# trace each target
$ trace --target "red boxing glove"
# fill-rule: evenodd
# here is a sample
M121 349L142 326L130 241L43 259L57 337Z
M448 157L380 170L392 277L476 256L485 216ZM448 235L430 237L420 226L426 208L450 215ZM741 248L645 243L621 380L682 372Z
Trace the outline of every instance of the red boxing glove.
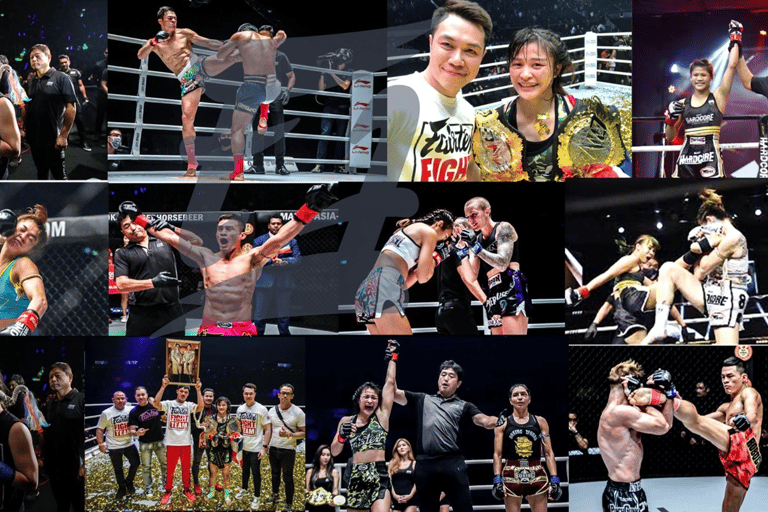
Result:
M319 212L310 208L305 204L294 214L294 218L298 221L307 224L312 221Z
M0 331L0 336L26 336L32 333L38 325L39 321L39 315L34 310L28 309L19 316L14 323L1 330Z

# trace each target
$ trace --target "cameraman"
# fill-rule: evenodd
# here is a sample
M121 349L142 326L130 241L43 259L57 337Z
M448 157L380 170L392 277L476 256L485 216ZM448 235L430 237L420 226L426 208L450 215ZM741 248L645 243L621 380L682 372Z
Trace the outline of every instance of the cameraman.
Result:
M318 90L339 93L347 91L351 85L351 80L345 73L342 77L331 70L343 70L349 72L354 71L348 66L352 63L353 53L350 49L341 48L335 52L318 57L318 65L329 69L328 73L321 74L318 84ZM332 96L316 95L316 101L323 106L323 113L348 116L350 111L350 99ZM320 136L327 136L331 135L342 137L346 135L348 119L339 119L324 117L321 122ZM325 159L329 140L320 139L318 143L316 158L320 160ZM344 142L336 142L333 160L344 160ZM320 173L329 167L318 162L311 172ZM349 173L343 164L336 164L335 172L344 173Z

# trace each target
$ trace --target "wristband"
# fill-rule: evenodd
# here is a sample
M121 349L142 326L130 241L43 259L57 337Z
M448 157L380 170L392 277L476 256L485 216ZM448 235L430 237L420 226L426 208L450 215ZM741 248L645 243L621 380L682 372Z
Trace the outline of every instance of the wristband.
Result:
M692 265L696 263L701 257L702 256L701 254L697 254L691 251L687 251L682 257L683 261L688 265Z
M705 237L698 241L699 245L703 254L709 254L713 249L713 248L706 237Z
M145 228L149 225L151 221L147 216L143 214L139 214L134 221L134 223L135 223L143 228Z
M391 359L393 362L397 362L399 357L399 354L395 352L391 354Z
M151 40L150 38L150 45L152 46L156 46L160 43L159 42L156 38L152 38Z
M576 290L582 300L583 300L587 299L590 295L590 291L589 290L586 286L583 286L576 289Z
M501 475L494 475L493 482L494 485L501 483L503 483L503 480Z
M347 439L341 436L341 434L337 434L337 441L342 444L346 443Z
M651 393L651 397L649 405L655 406L656 405L660 405L661 403L661 398L662 394L659 390L655 389L652 389Z
M294 217L297 221L307 224L312 221L319 212L311 209L305 203L294 215Z
M475 243L470 249L474 254L478 254L483 248L479 242L475 242Z
M460 249L456 249L455 254L461 259L468 257L469 252L469 248L462 248Z
M665 114L664 124L671 126L675 126L677 122L677 119L674 119L670 117L668 111Z
M553 475L551 476L550 477L550 482L555 484L559 484L560 482L560 480L558 476L557 475Z
M16 321L21 323L28 327L30 331L34 331L39 323L39 315L35 311L31 309L27 309L18 317Z

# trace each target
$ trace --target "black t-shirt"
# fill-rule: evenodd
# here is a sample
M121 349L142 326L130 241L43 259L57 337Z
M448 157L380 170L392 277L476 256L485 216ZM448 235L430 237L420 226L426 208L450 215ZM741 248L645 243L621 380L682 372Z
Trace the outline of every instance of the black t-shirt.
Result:
M339 97L321 96L323 102L325 106L331 106L349 110L350 106L350 99L345 97ZM345 90L339 86L330 74L327 73L323 74L326 92L345 93L349 92L349 89ZM351 81L351 77L345 73L343 74L335 74L341 81ZM346 72L353 72L353 69L346 67L341 71Z
M467 309L471 304L472 296L468 289L461 278L457 269L461 264L461 260L453 251L436 269L438 273L438 278L439 302L444 303L451 300L459 300Z
M76 95L78 100L82 99L82 94L79 88L79 83L82 79L82 75L80 71L71 67L68 72L62 72L67 75L70 79L75 90Z
M751 88L753 92L763 95L768 99L768 77L759 77L753 76L751 83Z
M50 68L43 76L38 78L37 73L29 80L27 93L31 100L26 106L26 137L30 145L53 144L61 129L67 104L76 104L77 100L75 90L70 79L66 74Z
M175 257L171 246L153 237L149 237L148 249L137 243L130 243L125 247L115 253L114 257L115 273L115 279L122 276L137 280L151 279L155 277L161 272L165 271L170 272L172 276L177 277ZM177 286L164 287L135 292L136 306L166 305L177 302L179 298L179 291Z
M74 389L61 400L55 397L48 402L45 408L44 415L49 424L45 429L44 455L46 471L58 475L71 477L77 474L83 462L84 437L83 433L84 425L84 395Z
M462 454L463 431L475 416L482 413L474 404L462 400L456 396L446 399L439 395L429 395L406 391L407 405L415 409L417 421L417 441L416 446L417 460L426 460Z
M282 87L287 87L288 83L288 74L293 72L293 68L289 60L285 54L281 51L277 51L276 56L276 75L281 84Z
M164 436L162 429L161 418L162 412L154 407L153 405L148 403L146 406L136 406L130 411L128 421L129 425L135 425L139 428L145 428L149 430L142 436L137 437L140 443L149 443L163 440Z
M15 424L21 422L18 418L5 410L0 413L0 460L12 468L16 470L10 447L9 437L11 428ZM4 512L16 512L21 509L24 500L25 492L21 489L13 487L10 483L0 486L0 510Z

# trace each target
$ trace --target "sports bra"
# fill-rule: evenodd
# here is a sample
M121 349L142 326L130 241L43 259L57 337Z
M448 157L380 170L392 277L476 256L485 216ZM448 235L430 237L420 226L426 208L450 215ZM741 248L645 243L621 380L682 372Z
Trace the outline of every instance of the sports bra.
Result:
M353 453L357 453L374 450L385 450L386 446L387 432L380 423L376 414L373 414L370 419L367 425L362 427L358 427L357 431L352 433L349 438L349 442L352 449ZM355 415L351 421L356 422L358 416Z
M385 244L382 250L387 250L396 254L402 258L406 263L409 270L416 266L421 249L421 247L417 244L401 229L392 235Z

